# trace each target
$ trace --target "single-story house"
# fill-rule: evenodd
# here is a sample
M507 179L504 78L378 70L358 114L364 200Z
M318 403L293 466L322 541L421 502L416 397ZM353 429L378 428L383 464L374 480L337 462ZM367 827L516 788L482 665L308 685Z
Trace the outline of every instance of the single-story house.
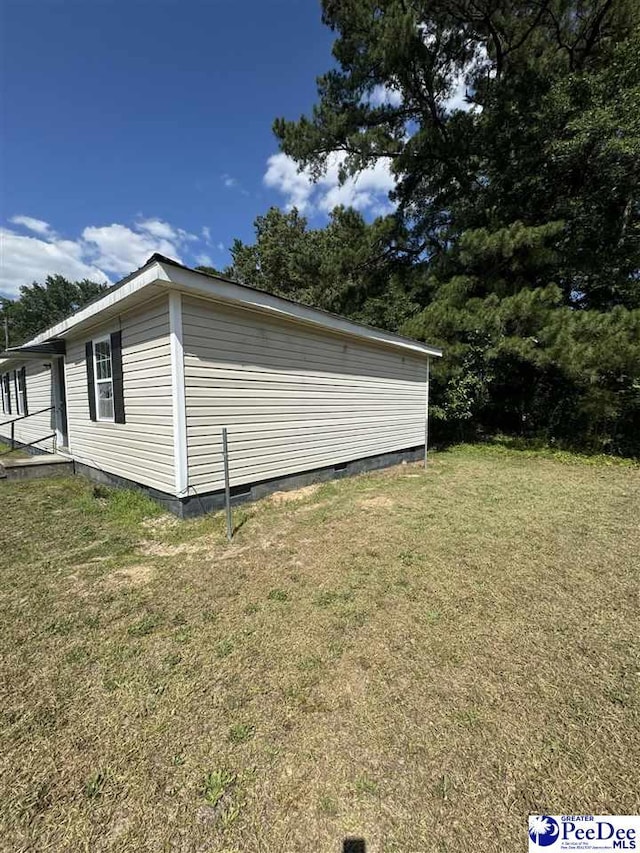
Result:
M427 441L429 360L442 354L440 349L281 298L224 278L194 270L156 253L144 265L92 303L18 347L7 349L0 359L2 402L0 437L9 438L12 419L16 444L70 458L76 471L106 483L141 486L177 514L187 516L222 506L224 497L223 427L227 429L231 494L235 499L256 498L274 490L426 456Z

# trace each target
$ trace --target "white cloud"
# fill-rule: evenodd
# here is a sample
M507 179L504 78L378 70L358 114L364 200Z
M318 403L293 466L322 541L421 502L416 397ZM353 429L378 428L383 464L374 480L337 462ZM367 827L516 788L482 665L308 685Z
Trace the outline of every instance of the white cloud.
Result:
M213 266L213 262L211 257L206 254L198 254L195 258L196 264L199 266Z
M220 242L219 241L216 245L216 248L220 251L225 251L225 247L224 243Z
M226 188L233 189L238 192L247 197L251 194L243 187L238 179L224 172L221 177L222 182Z
M155 237L147 232L139 232L121 224L114 224L99 227L91 226L83 229L82 238L89 254L93 256L94 263L108 270L124 275L138 268L155 251L181 262L176 240Z
M329 156L325 173L314 183L308 169L299 170L295 161L284 153L277 153L268 159L266 172L263 179L266 186L276 190L285 196L287 210L296 207L302 212L309 213L316 211L327 213L339 205L351 206L361 211L378 215L394 209L388 196L395 186L395 180L390 170L391 158L381 158L372 166L351 177L341 184L339 178L339 170L345 155L337 152Z
M373 88L368 97L368 103L375 108L383 105L398 106L402 103L402 95L399 90L382 84L378 84Z
M73 241L55 239L48 241L34 237L21 235L9 229L0 229L0 293L10 297L17 296L21 285L30 284L34 281L43 282L48 275L60 274L71 280L81 280L87 278L97 282L111 282L108 275L101 269L84 258L81 244Z
M304 212L309 206L311 196L314 188L313 181L309 176L307 170L299 171L296 162L287 155L282 152L269 157L267 163L267 170L263 178L265 185L270 188L275 189L287 197L287 208L295 207Z
M209 227L205 226L201 229L202 236L205 241L205 242L210 243L211 241L211 233Z
M341 158L335 157L321 180L321 193L317 203L318 208L328 213L338 205L350 206L361 211L368 211L378 215L393 209L389 199L389 194L395 187L395 180L390 170L391 158L379 158L373 166L346 180L342 185L339 181L338 175Z
M157 218L151 218L136 221L136 229L146 233L157 239L164 239L176 242L195 241L201 239L196 235L192 234L183 229L175 228L167 222Z
M147 219L136 222L136 226L139 230L147 232L151 236L161 239L175 240L177 236L177 232L170 224L158 219Z
M138 269L155 251L181 262L183 255L199 237L157 218L140 219L131 227L118 223L85 227L78 239L63 239L45 222L30 217L14 216L10 222L40 233L39 237L21 234L14 229L0 228L0 293L10 296L17 296L20 286L35 281L43 282L47 275L60 274L72 280L87 278L101 282L109 282Z
M21 215L11 217L10 222L24 227L33 232L43 236L47 236L52 233L50 226L48 223L42 220L27 216Z

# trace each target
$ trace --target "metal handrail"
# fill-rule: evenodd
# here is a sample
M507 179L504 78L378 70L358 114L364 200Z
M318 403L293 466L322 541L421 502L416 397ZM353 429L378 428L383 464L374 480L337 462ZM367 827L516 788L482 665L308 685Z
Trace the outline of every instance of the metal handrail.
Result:
M35 440L28 443L21 443L21 448L31 447L43 441L45 441L51 438L55 438L56 433L52 433ZM0 452L0 457L8 454L12 452L16 448L12 447L10 449Z
M6 455L15 449L15 424L19 421L23 420L29 417L55 410L56 406L51 406L34 412L30 412L0 423L0 427L9 424L11 425L10 446L10 450L1 452L0 456ZM55 440L56 432L43 437L26 444L21 443L23 447L29 447L53 437ZM55 450L55 441L54 443L54 452Z
M52 406L33 412L29 412L26 414L15 417L10 418L6 421L0 422L0 427L10 423L14 423L23 419L50 411L54 410L56 406Z

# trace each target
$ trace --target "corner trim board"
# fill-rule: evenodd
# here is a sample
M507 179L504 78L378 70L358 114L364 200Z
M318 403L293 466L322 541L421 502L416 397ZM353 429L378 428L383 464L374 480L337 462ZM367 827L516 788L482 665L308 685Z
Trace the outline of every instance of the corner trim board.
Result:
M188 487L188 467L186 421L186 409L183 342L182 313L182 295L178 292L172 290L169 294L169 315L172 391L175 487L176 496L181 497L187 494Z
M424 450L424 467L427 468L428 464L428 451L429 429L429 404L430 382L430 359L427 357L426 372L425 395L425 427Z
M66 406L67 430L67 443L68 455L72 457L73 453L71 433L71 425L70 423L71 419L69 416L68 400L64 402ZM69 374L66 355L62 357L62 367L64 375L65 388L69 389Z

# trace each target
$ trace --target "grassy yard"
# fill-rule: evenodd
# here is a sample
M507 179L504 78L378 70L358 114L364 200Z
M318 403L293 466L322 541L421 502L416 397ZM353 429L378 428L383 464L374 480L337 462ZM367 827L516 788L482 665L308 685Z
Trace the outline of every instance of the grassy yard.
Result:
M80 478L0 484L2 687L0 846L11 851L340 852L346 835L366 838L368 853L426 851L513 851L525 849L528 813L635 813L640 803L639 638L640 468L493 448L460 448L434 455L430 471L409 465L273 497L234 513L239 528L232 546L226 545L222 515L180 523L137 494L96 489Z
M24 458L28 456L26 452L20 448L16 448L12 450L9 443L0 440L0 463L3 459L20 458Z

